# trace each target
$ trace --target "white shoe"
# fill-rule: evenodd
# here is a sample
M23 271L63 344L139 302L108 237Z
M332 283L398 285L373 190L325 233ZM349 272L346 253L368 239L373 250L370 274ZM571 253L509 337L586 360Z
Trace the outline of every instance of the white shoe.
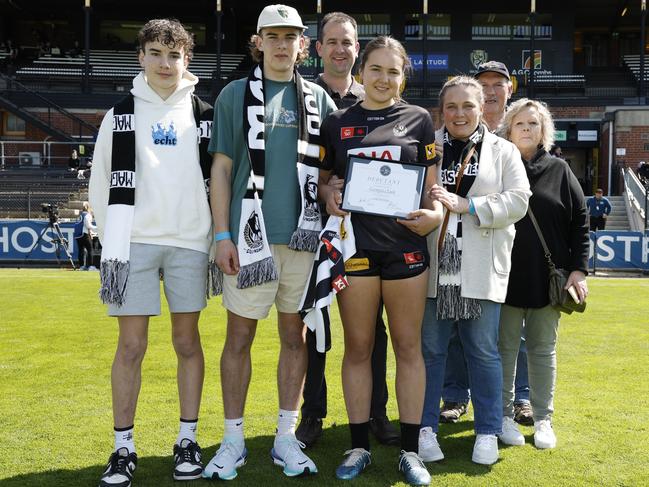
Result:
M247 450L244 444L239 445L228 438L224 438L216 454L204 468L202 476L209 479L232 480L237 476L237 468L245 464L247 459Z
M498 436L501 442L507 445L516 446L521 446L525 444L525 438L519 430L517 425L513 419L505 416L502 422L502 433Z
M439 444L437 440L436 433L433 432L432 427L425 427L420 429L418 445L418 453L420 458L425 462L432 462L444 459L444 455L440 448Z
M473 450L472 461L475 463L486 465L494 464L498 459L498 444L496 435L477 434Z
M540 449L551 449L556 447L557 439L552 427L551 420L547 419L545 420L535 421L534 426L535 430L534 439L535 446Z
M284 474L289 477L292 477L317 473L317 468L313 461L301 451L306 446L297 440L294 434L284 434L276 436L273 449L271 451L271 457L276 465L282 466Z

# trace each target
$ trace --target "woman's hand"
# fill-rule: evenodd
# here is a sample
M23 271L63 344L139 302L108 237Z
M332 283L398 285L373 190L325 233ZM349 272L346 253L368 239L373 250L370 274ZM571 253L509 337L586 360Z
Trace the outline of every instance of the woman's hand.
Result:
M448 210L458 214L469 213L469 200L448 191L442 186L435 184L428 190L428 197L435 201L438 201L444 205Z
M321 199L325 202L326 210L329 215L333 215L343 217L348 213L340 209L340 205L342 204L342 190L344 186L344 179L341 179L333 175L326 184L321 184L319 187L319 191L321 195Z
M398 222L413 232L421 236L425 236L427 235L440 225L443 218L441 211L436 211L428 209L418 209L408 214L407 219L397 219Z
M571 272L568 278L564 289L567 290L573 285L577 293L580 303L584 302L588 294L588 287L586 281L586 277L584 273L578 270L576 270Z

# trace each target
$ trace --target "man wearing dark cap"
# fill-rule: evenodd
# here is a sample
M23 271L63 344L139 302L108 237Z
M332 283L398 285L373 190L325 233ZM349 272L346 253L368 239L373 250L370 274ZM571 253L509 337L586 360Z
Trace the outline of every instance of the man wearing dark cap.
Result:
M470 397L467 368L464 359L462 346L457 334L453 334L449 346L443 395L443 403L440 413L440 422L451 423L457 422L462 415L466 414ZM511 97L513 89L509 71L504 63L497 61L488 61L479 65L475 77L482 86L485 100L483 117L491 133L496 130L504 118L508 101ZM518 360L516 383L515 417L517 422L528 425L533 423L529 401L529 387L527 377L527 359L523 341Z

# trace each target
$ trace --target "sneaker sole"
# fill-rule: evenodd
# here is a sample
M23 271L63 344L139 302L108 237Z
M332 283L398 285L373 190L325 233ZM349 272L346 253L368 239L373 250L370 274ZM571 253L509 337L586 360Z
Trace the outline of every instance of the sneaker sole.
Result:
M210 480L222 480L227 481L232 480L236 478L238 474L236 469L245 465L247 461L247 457L242 460L235 465L233 472L227 475L223 475L216 472L210 474L203 470L202 474L202 478Z
M525 438L523 437L515 441L507 441L504 439L499 435L498 436L499 441L505 445L512 446L524 446L525 444Z
M419 455L422 461L426 463L433 462L441 461L445 458L443 453L441 451L440 454L436 456L430 456L430 457Z
M472 461L477 464L486 465L492 465L496 463L499 459L499 457L491 458L484 458L476 457L474 454L472 457Z
M537 442L535 439L535 447L538 449L551 449L556 448L556 441L552 443Z
M173 473L173 479L177 481L192 480L200 479L202 476L202 471L197 474L186 475Z

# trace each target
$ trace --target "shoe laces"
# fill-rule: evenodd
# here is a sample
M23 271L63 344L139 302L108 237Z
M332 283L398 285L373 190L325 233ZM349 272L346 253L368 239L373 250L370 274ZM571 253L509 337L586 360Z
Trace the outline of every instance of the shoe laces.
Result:
M420 430L420 441L426 445L430 445L431 444L436 443L436 433L434 433L430 427L425 427Z
M215 456L224 456L229 459L234 463L238 459L241 454L242 450L240 451L237 445L232 441L228 439L224 439L221 444Z
M371 453L363 448L353 448L355 449L346 450L344 454L346 457L341 466L350 467L355 466L358 462L366 456L368 460L368 464L371 463Z
M551 421L547 420L541 420L535 423L535 427L536 431L543 432L543 433L552 431L552 428Z
M181 445L186 442L184 439L181 443L178 454L179 463L194 463L200 460L200 456L198 444L187 439L186 447Z
M476 448L485 447L490 447L494 440L495 436L493 435L483 434L485 435L479 434L481 435L477 435L475 445Z
M413 452L407 452L402 449L399 464L399 469L403 471L408 470L412 470L417 468L421 468L425 469L425 465L417 453Z
M300 457L304 456L302 449L306 447L304 443L298 440L297 439L294 434L286 434L279 437L277 441L277 446L281 446L286 449L282 452L284 458L288 458L290 454Z
M129 466L130 460L130 456L128 453L125 455L121 455L116 451L111 455L110 460L110 472L114 474L120 474L128 476L131 474Z

